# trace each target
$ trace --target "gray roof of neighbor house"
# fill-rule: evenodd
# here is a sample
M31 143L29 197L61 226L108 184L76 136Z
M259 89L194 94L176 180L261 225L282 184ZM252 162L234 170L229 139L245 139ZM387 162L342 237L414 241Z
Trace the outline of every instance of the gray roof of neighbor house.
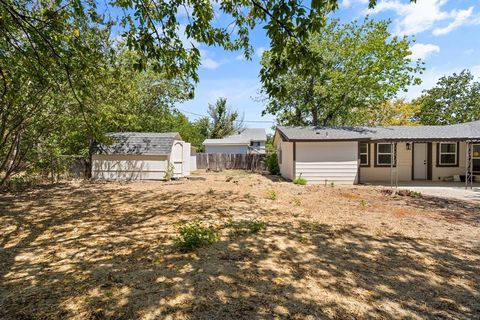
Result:
M398 141L403 140L473 140L480 139L480 121L475 121L461 124L438 126L401 126L369 127L365 126L361 127L338 126L330 127L292 127L280 126L276 128L284 140L324 141L347 140L394 140Z
M113 144L106 144L98 143L94 145L93 152L97 154L136 155L166 155L170 154L174 140L181 140L181 136L176 132L156 133L134 132L121 132L119 133L108 133L107 137L113 141Z
M244 128L246 129L241 129L238 133L230 136L228 136L222 139L207 139L202 143L205 145L209 145L216 144L220 145L229 144L244 144L249 145L251 141L266 141L266 133L265 129L255 128Z

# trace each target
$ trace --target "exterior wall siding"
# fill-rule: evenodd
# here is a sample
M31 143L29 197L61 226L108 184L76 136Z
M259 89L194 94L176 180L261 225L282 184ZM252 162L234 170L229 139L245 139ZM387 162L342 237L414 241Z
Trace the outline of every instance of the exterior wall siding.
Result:
M450 177L454 175L465 175L466 153L466 142L459 142L459 165L454 167L443 167L437 166L437 142L432 142L432 181L443 181L446 177ZM370 157L370 162L368 167L360 167L360 182L383 182L390 181L390 167L375 167L374 143L370 143L369 153ZM406 143L397 143L397 155L398 181L412 181L412 176L413 158L412 152L413 146L407 151Z
M290 142L281 141L279 144L279 148L277 150L277 154L279 153L278 150L281 150L281 158L282 156L281 163L279 163L279 164L281 176L289 180L293 180L293 144L294 143Z
M354 142L296 142L295 178L301 176L307 180L308 184L322 184L326 183L345 184L356 184L358 177L358 144L355 140Z
M390 167L375 167L375 160L374 143L369 143L369 167L360 167L360 182L377 182L390 181L390 177L391 171ZM397 165L393 172L395 175L395 169L399 170L398 171L398 181L412 181L412 146L409 151L407 148L406 143L397 143Z
M231 154L247 154L248 152L248 146L244 145L237 145L239 146L231 145L205 145L205 153L210 153L210 154L214 153Z
M117 180L137 180L150 179L154 180L163 179L165 174L168 162L167 156L130 155L92 155L92 179Z
M432 162L433 162L432 175L432 181L442 181L446 177L457 175L465 175L466 165L466 142L459 142L459 165L455 167L436 167L437 161L437 143L433 143Z

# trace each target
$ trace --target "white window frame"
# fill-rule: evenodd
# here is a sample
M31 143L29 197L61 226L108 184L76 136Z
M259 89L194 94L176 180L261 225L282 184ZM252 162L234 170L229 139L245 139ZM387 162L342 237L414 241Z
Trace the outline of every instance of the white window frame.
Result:
M360 166L370 166L370 143L364 142L360 142L359 145L359 154ZM361 145L364 144L367 146L366 154L364 151L364 153L360 152L360 145ZM362 155L366 155L367 161L366 163L362 163L361 161Z
M376 165L379 166L391 166L393 161L393 152L394 146L390 143L377 143L376 146ZM380 163L379 160L379 156L382 155L390 155L390 162L388 163ZM388 153L378 151L380 150L380 145L389 145L390 147L390 152ZM395 163L392 164L395 165Z
M277 161L279 165L282 165L282 149L280 148L278 149L277 150Z
M438 157L439 155L438 164L441 166L454 166L458 165L457 160L458 162L458 144L455 142L440 142L438 145L439 150L438 151ZM442 155L451 155L453 154L454 155L454 159L455 159L454 163L446 163L442 162ZM446 145L447 144L453 144L455 147L455 152L442 152L442 145Z

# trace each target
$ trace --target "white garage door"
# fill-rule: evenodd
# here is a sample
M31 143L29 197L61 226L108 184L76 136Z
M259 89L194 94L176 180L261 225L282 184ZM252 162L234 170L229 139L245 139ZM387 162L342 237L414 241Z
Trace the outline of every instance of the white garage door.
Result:
M357 182L358 170L358 142L296 142L296 177L302 176L307 180L308 184L328 184L332 182L338 184L353 184Z

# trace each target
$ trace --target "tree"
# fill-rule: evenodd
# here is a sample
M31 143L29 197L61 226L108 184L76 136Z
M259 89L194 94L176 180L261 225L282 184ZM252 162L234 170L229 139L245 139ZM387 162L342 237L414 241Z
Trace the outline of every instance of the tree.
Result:
M40 0L0 0L0 14L2 21L0 32L5 38L9 39L12 29L21 29L25 37L32 39L32 48L43 48L60 60L66 52L63 40L71 36L82 38L86 20L104 24L103 17L111 15L118 17L112 24L117 24L116 29L121 30L128 46L138 54L135 66L141 69L146 69L149 62L153 64L154 68L174 77L180 74L190 79L199 80L196 71L200 63L200 50L193 43L205 44L209 46L219 46L229 50L237 50L242 49L247 57L251 57L252 51L249 39L249 32L258 26L265 28L273 52L280 52L290 39L302 43L308 39L309 34L323 25L326 14L338 8L338 0L312 0L309 7L301 0L288 1L276 0L224 0L218 1L206 0L187 0L167 1L145 0L115 0L108 2L97 0L86 1L72 0L45 1ZM65 26L65 32L59 37L50 37L49 30L51 26ZM221 25L215 17L216 10L229 18L225 25ZM63 67L57 70L67 73L69 68L68 60L62 60ZM376 5L376 0L369 0L369 7ZM183 37L183 30L189 41L182 41Z
M412 102L418 106L419 110L416 114L416 116L422 124L429 125L441 125L461 123L476 120L480 120L480 82L474 81L474 77L469 70L462 70L459 74L455 73L449 76L444 76L439 79L435 87L425 91L421 96Z
M227 100L224 98L220 98L213 104L209 104L208 113L211 119L209 123L208 137L216 139L226 137L224 136L232 135L243 127L243 121L239 118L239 114L237 111L233 111L227 107Z
M264 113L276 115L279 123L289 125L348 125L369 123L373 111L395 97L398 91L420 81L415 75L422 70L420 60L412 64L409 50L410 42L407 37L399 38L388 33L389 23L384 21L376 22L367 18L361 25L356 22L340 25L337 19L329 21L325 27L311 36L307 54L303 55L296 55L298 45L294 42L289 42L280 58L266 52L262 59L261 81L263 85L262 91L267 97L268 104ZM278 64L288 66L282 75L275 77Z
M388 101L378 108L373 109L371 114L367 117L371 120L366 124L373 125L389 126L394 125L418 125L418 120L415 114L419 111L418 105L408 102L404 99L398 99L394 100Z

